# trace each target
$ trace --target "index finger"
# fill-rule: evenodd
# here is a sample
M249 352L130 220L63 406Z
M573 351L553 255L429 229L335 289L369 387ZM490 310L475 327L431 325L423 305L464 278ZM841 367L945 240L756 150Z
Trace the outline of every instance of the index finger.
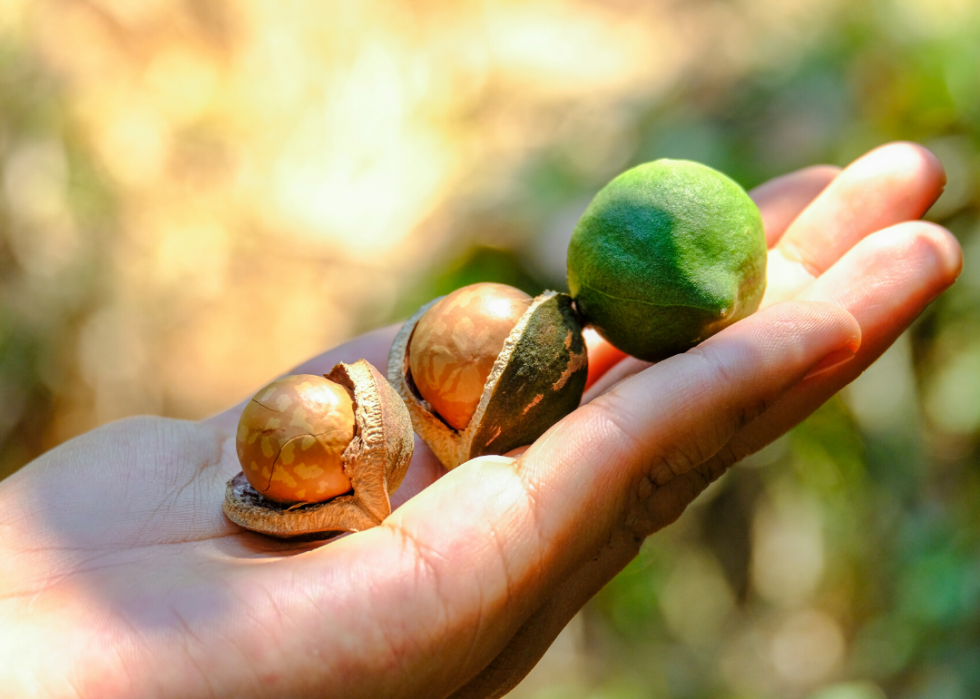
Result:
M909 142L895 142L876 148L852 163L840 173L792 223L775 248L782 258L800 266L814 278L822 274L865 236L892 225L921 218L941 194L946 181L945 172L938 158L924 147Z
M762 216L767 243L767 247L772 248L802 211L832 182L841 171L839 167L828 165L815 165L770 180L749 191L750 196L759 208Z

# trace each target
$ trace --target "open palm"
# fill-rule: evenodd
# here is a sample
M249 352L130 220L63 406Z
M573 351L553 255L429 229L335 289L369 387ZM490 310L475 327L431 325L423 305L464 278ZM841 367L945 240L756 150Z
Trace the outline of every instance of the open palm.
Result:
M918 220L943 190L943 170L932 154L912 144L893 144L873 151L844 170L817 166L774 180L752 192L763 213L771 248L766 308L683 354L652 366L624 356L597 338L590 339L590 382L585 404L515 458L485 456L446 474L421 443L395 503L401 507L380 527L324 543L281 542L242 530L220 514L225 482L239 470L232 437L240 406L202 423L139 417L111 424L60 446L0 484L0 684L6 696L71 697L482 697L502 695L526 674L574 613L634 556L645 537L674 520L700 491L733 463L765 445L799 422L875 360L960 271L960 248L945 229ZM364 358L383 368L394 329L384 329L326 353L293 371L324 373L336 363Z

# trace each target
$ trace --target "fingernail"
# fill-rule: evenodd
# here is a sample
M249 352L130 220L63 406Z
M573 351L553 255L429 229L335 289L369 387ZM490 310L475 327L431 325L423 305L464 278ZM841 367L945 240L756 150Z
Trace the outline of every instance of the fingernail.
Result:
M855 353L852 349L845 347L830 353L815 365L811 369L806 375L803 380L807 380L830 371L850 361L855 357Z

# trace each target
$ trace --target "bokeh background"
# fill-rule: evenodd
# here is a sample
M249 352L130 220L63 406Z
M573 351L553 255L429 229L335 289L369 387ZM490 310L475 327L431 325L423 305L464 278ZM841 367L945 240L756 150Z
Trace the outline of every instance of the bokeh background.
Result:
M692 158L723 169L747 187L813 162L844 163L893 138L921 141L939 154L950 176L946 192L928 216L956 233L967 251L964 275L869 372L797 429L717 482L677 524L649 540L641 555L579 615L513 697L524 699L795 699L969 699L980 696L980 93L980 8L971 0L321 0L0 0L0 478L45 450L100 423L140 412L197 419L241 399L287 367L367 329L398 319L433 296L479 279L509 282L531 291L564 287L564 248L576 219L598 187L632 164L663 156Z

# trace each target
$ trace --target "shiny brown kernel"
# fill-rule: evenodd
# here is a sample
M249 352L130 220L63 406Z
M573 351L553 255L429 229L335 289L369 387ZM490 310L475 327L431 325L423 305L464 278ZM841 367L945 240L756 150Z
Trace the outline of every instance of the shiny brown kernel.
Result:
M490 454L503 454L517 447L531 444L549 428L579 405L588 373L588 359L580 322L569 295L546 291L532 300L509 333L494 361L475 410L464 429L453 428L421 394L410 365L410 343L422 318L440 302L441 298L425 305L409 318L395 337L389 354L388 380L406 405L414 429L446 468L451 469L475 457Z
M355 423L352 399L347 389L321 376L307 375L291 375L278 380L260 390L246 406L240 419L236 442L239 459L246 479L262 496L279 503L313 503L328 500L351 490L351 480L344 471L343 453L354 437Z
M518 289L498 283L480 283L461 288L446 296L428 310L415 327L409 349L409 359L413 379L420 394L447 423L457 430L465 429L477 408L495 361L511 331L531 305L531 297Z

